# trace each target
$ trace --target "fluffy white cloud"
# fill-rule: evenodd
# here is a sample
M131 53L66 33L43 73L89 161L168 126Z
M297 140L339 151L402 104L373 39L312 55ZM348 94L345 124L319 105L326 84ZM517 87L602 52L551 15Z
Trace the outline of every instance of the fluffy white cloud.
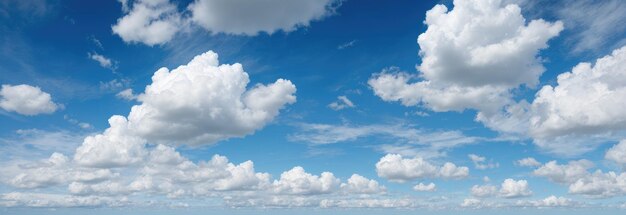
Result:
M332 109L337 111L340 110L347 108L351 108L355 107L355 106L351 100L350 100L345 96L338 96L338 101L333 102L328 105L328 107Z
M38 87L23 84L21 85L2 85L0 92L0 107L6 111L19 113L20 114L30 116L41 114L50 114L63 107L61 105L53 102L50 94L44 92Z
M454 163L447 162L441 167L434 165L420 157L418 157L407 159L398 154L387 154L376 163L376 169L378 176L382 177L395 182L404 182L417 179L426 178L462 179L469 175L469 168L465 167L457 167Z
M247 35L255 35L260 32L264 32L270 34L280 30L287 32L293 31L299 27L308 27L311 21L320 20L334 13L335 8L340 5L341 1L331 0L297 1L273 0L250 1L242 0L221 1L205 0L196 0L187 7L192 14L191 19L198 24L207 30L214 33L240 34Z
M555 161L551 161L547 163L535 170L534 170L533 174L539 176L545 177L554 182L564 184L572 183L579 179L584 177L588 174L587 170L595 165L590 161L586 160L582 159L584 160L572 161L565 165L560 165Z
M176 6L167 0L135 0L132 5L132 9L128 10L128 2L122 0L125 15L117 20L116 24L112 26L112 31L121 37L125 42L132 43L143 43L149 45L156 45L165 43L172 39L186 25L186 21L182 19Z
M368 179L364 177L357 174L353 174L347 181L347 183L342 183L340 187L343 191L352 194L374 194L387 192L385 186L379 185L379 183L372 179Z
M568 186L569 193L582 195L595 198L604 198L621 195L626 195L626 173L616 173L612 171L604 172L597 170L592 173L587 170L595 166L589 160L579 160L577 161L571 161L565 165L560 165L553 161L549 162L535 170L533 173L538 176L546 177L551 181Z
M574 182L569 185L569 193L583 195L596 198L604 198L616 196L620 195L626 195L626 173L617 174L617 173L611 171L611 172L604 173L598 170L592 174L589 174L584 177L580 178Z
M436 191L436 185L432 182L428 184L420 183L418 184L413 187L413 190L421 192L431 192Z
M534 158L530 157L526 157L528 158L525 158L515 161L515 164L519 166L526 167L537 167L542 165L541 163Z
M305 195L326 193L330 193L337 190L340 184L340 180L335 177L331 172L323 172L320 176L312 175L304 171L302 167L297 166L290 170L282 173L279 180L275 180L273 183L274 188L274 192L281 194L286 194Z
M480 198L489 197L493 196L497 194L497 187L492 185L473 185L471 189L471 194L472 196Z
M20 162L2 167L3 175L0 179L5 183L14 187L31 189L36 188L44 188L52 186L61 185L73 182L94 183L114 178L119 176L119 174L114 173L108 169L92 169L79 167L73 164L69 158L62 154L58 153L53 153L49 158L35 162Z
M499 166L499 163L494 163L488 162L490 163L485 163L487 159L485 157L474 154L469 154L468 156L472 162L473 162L476 169L484 170L485 169L495 168Z
M594 64L588 63L581 63L574 67L572 71L558 75L556 86L544 86L537 94L532 104L532 114L529 132L539 146L558 152L564 147L573 148L583 148L586 152L607 138L612 139L620 139L626 129L626 112L622 111L626 103L626 46L612 52L612 54L599 59Z
M143 157L146 153L144 146L146 142L145 140L132 134L129 128L129 123L124 116L114 115L109 120L110 126L104 133L86 137L81 146L77 148L73 159L80 165L94 167L116 167L125 166L138 163L143 160Z
M219 65L217 53L210 51L195 57L187 64L170 71L166 68L162 68L155 72L152 78L152 84L147 86L144 93L138 96L141 105L133 106L128 116L129 126L135 133L151 141L160 142L189 144L193 145L202 144L211 144L217 141L233 137L240 137L250 134L264 126L274 118L284 106L295 102L296 87L289 80L279 79L274 83L267 85L258 84L247 90L249 78L242 65L237 63L232 65L223 64Z
M608 150L605 155L605 159L613 161L618 164L625 166L626 166L626 140L622 140L621 142L615 145Z
M372 78L368 82L378 96L387 101L399 101L408 106L421 104L435 111L460 111L469 108L489 113L494 113L510 101L510 90L518 87L523 84L533 88L538 82L538 78L545 70L536 56L539 50L546 48L548 40L558 35L563 28L562 22L551 23L541 20L534 20L527 23L516 4L504 5L499 1L481 1L475 0L467 1L455 0L453 9L449 12L445 5L438 5L427 12L425 23L429 28L417 38L423 63L417 67L425 81L409 83L413 76L405 73L394 73L384 72ZM483 33L490 32L489 36Z
M511 179L510 178L504 180L499 191L499 195L505 198L513 198L524 197L532 195L532 191L530 189L526 180L517 180Z

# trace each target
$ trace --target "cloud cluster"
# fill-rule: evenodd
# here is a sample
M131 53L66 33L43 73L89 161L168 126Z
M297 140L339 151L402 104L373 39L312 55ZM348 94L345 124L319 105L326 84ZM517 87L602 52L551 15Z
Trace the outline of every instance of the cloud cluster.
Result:
M559 164L555 161L551 161L541 166L533 172L535 175L545 177L549 180L560 184L568 186L569 193L581 195L596 198L606 198L616 196L626 195L626 173L617 173L612 171L604 172L600 170L593 172L587 171L595 165L587 160L579 160L577 161L571 161L567 164Z
M509 91L523 85L534 87L544 70L540 59L536 56L540 50L546 48L548 40L558 35L563 28L562 22L549 23L543 20L532 20L527 24L518 6L512 4L503 6L500 1L464 1L456 0L451 11L443 5L438 5L427 12L425 23L429 28L418 37L422 62L418 67L422 81L409 83L415 77L407 73L385 71L371 78L368 83L373 89L376 95L387 101L398 101L407 106L422 105L435 111L461 111L465 109L474 109L488 113L494 113L505 105L511 102ZM490 32L487 36L483 32Z
M469 174L469 168L461 166L457 166L453 163L447 162L441 166L437 166L420 157L410 158L404 158L398 154L387 154L376 163L376 171L378 176L394 182L405 182L417 179L431 178L454 179L461 179L467 177Z
M2 85L0 92L0 107L6 111L13 112L24 115L31 116L41 114L50 114L63 107L62 105L53 102L51 95L43 91L38 87L23 84L21 85Z
M254 1L235 0L229 1L195 0L188 5L184 11L179 11L176 5L168 0L135 0L130 5L128 0L120 0L125 15L118 19L116 24L112 26L113 32L121 37L127 43L143 43L147 45L157 45L166 43L174 38L176 34L187 29L193 24L197 25L214 34L221 33L239 35L247 35L254 36L261 32L271 34L278 31L289 32L301 27L309 26L312 21L320 20L333 14L336 8L341 5L341 1L333 0L299 1L270 0Z
M479 198L483 198L496 196L504 198L513 198L526 197L532 195L532 193L526 180L516 180L509 178L504 180L499 189L493 185L474 185L470 190L473 197Z

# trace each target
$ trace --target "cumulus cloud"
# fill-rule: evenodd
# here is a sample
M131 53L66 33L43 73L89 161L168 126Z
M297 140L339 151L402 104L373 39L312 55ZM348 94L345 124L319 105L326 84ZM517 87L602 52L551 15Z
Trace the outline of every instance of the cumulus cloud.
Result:
M426 178L460 179L467 177L469 174L469 168L461 166L457 167L454 163L447 162L442 166L437 166L427 161L420 157L411 158L407 159L398 154L387 154L376 163L376 169L378 176L382 177L394 182L405 182L417 179Z
M626 173L617 173L612 171L604 172L600 170L593 172L587 171L595 165L587 160L579 160L577 161L571 161L566 164L559 164L554 161L548 162L534 171L533 174L544 177L553 182L568 186L569 193L581 195L596 198L604 198L622 195L626 195Z
M515 161L515 164L519 166L526 167L537 167L542 165L541 162L537 161L536 159L531 157L526 157L528 158L525 158Z
M196 0L187 7L192 15L191 19L198 24L210 32L219 33L253 35L263 32L270 34L280 30L287 32L293 31L299 27L308 27L311 21L320 20L334 13L336 7L340 5L341 1L331 0L301 1L268 0L258 1L248 1L242 0L226 1Z
M497 187L492 185L473 185L471 189L471 195L475 197L481 198L485 197L489 197L493 196L497 194Z
M625 135L626 115L622 109L626 104L626 67L626 47L622 47L611 54L596 60L595 64L587 63L581 63L574 67L571 72L560 74L557 78L556 86L546 85L538 91L532 103L521 102L513 105L505 112L490 117L478 116L479 120L490 128L507 133L519 133L533 138L535 144L551 153L567 156L573 156L582 154L596 148L599 144L622 139ZM518 127L512 130L511 127Z
M241 137L252 133L261 128L274 119L285 105L294 103L296 88L289 80L279 79L274 83L266 85L258 84L247 90L249 78L242 65L237 63L232 65L225 64L219 65L217 53L210 51L195 57L187 64L170 71L166 68L162 68L155 72L152 78L152 82L138 98L141 104L133 106L128 116L128 127L136 134L151 141L160 142L196 145L201 144L210 144L233 137Z
M583 160L571 161L567 163L569 164L561 165L555 161L551 161L545 164L533 171L534 175L545 177L554 182L563 184L572 183L588 174L587 170L595 166L591 161L581 159Z
M428 184L421 183L417 184L413 187L413 190L420 192L432 192L436 191L436 185L432 182Z
M347 181L347 183L342 183L340 187L345 192L353 194L375 194L382 193L386 192L386 187L381 185L376 181L372 179L368 179L362 176L357 174L353 174Z
M22 85L8 85L2 85L0 92L0 107L6 111L13 112L24 115L31 116L41 114L50 114L63 107L62 105L53 102L50 94L42 91L39 87L22 84Z
M182 19L176 5L169 2L169 0L137 0L132 2L132 9L128 9L128 1L122 1L124 16L118 19L116 24L112 26L112 31L123 39L126 43L143 43L149 46L163 44L169 41L186 25L186 21Z
M605 159L610 160L616 163L626 167L626 140L622 140L622 141L612 147L607 151L605 155Z
M214 34L223 33L228 34L254 36L261 32L272 34L278 31L290 32L302 27L308 27L311 22L321 20L334 14L336 9L341 6L342 0L291 1L277 0L248 1L240 0L224 1L202 0L195 0L188 5L185 10L181 11L169 0L138 0L131 3L126 0L120 0L124 16L118 19L116 24L112 26L113 32L121 37L127 43L142 43L152 46L166 43L173 39L178 33L187 29L192 25L197 25Z
M556 86L544 86L538 93L532 104L532 116L530 120L530 133L538 145L558 152L560 148L567 144L569 148L581 148L588 150L598 144L597 140L602 138L592 139L586 138L576 141L581 136L593 137L595 135L606 135L619 138L626 128L626 113L622 111L626 103L626 46L612 52L612 54L599 59L594 64L588 63L581 63L574 67L572 71L558 75Z
M350 100L345 96L338 96L338 101L333 102L328 105L328 107L336 111L341 110L347 108L354 108L355 106L351 100Z
M449 12L445 5L438 5L427 12L425 23L429 28L417 38L423 63L418 68L422 81L409 83L415 76L402 72L394 72L384 71L368 80L376 95L387 101L399 101L405 106L423 105L435 111L461 111L469 108L489 113L493 113L510 102L510 90L523 85L534 87L538 82L538 78L545 70L541 64L541 60L536 56L539 50L546 48L548 40L558 35L563 28L562 22L549 23L543 20L532 20L527 24L517 5L502 5L500 1L457 1ZM486 36L484 32L492 32Z
M499 191L499 195L505 198L515 198L524 197L532 195L532 191L530 189L526 180L517 180L511 179L510 178L504 180Z
M319 176L313 175L306 173L302 167L297 166L290 170L282 173L279 180L273 182L274 189L275 193L286 194L307 195L314 194L330 193L338 189L340 182L331 172L324 172Z
M486 157L481 156L474 154L469 154L468 156L472 162L473 162L476 169L484 170L485 169L497 168L499 165L499 163L495 163L487 162L486 164Z

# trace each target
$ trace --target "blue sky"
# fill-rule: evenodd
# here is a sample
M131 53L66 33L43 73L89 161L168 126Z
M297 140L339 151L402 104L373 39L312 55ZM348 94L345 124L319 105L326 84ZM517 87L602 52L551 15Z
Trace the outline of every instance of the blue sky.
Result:
M540 213L556 214L619 213L626 208L626 118L626 28L626 4L620 0L551 2L524 0L407 1L334 0L298 1L129 0L88 2L63 0L8 1L0 4L0 211L9 214L55 214L110 213L149 214L202 213L208 209L223 214L318 214L411 214L416 211L441 214Z

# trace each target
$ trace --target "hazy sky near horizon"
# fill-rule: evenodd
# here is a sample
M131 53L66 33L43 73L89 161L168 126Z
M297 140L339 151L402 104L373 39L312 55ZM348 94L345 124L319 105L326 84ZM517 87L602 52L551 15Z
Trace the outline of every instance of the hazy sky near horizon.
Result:
M125 0L89 1L69 0L7 0L0 3L0 210L4 214L166 214L215 212L221 214L413 214L417 212L440 214L508 214L531 213L560 214L616 214L626 210L626 27L626 2L619 0L534 1L530 0L381 1L369 0Z

